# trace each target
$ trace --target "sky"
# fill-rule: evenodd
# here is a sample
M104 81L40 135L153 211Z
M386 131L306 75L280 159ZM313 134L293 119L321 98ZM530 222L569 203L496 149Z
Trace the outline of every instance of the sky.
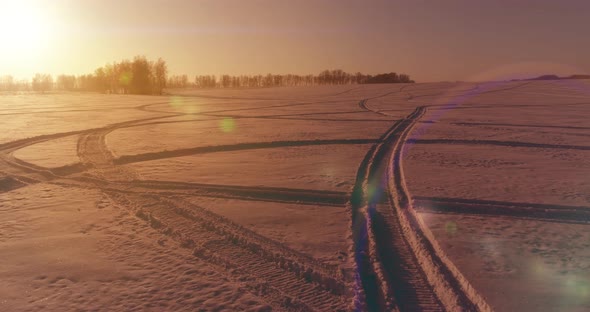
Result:
M523 78L547 73L565 75L590 72L590 0L535 1L503 0L486 1L460 0L431 1L361 0L26 0L0 0L0 75L10 74L18 78L30 78L36 73L65 74L88 74L104 64L141 55L154 59L161 57L167 60L171 74L258 74L275 73L316 74L325 68L373 74L385 72L407 73L417 82Z

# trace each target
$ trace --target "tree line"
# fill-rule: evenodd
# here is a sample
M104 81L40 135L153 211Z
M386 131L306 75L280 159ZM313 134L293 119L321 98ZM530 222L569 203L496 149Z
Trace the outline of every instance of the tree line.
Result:
M50 75L46 74L37 74L29 81L22 80L17 82L12 76L6 76L0 77L0 91L32 91L43 92L55 90L70 91L82 91L108 93L131 94L162 94L167 82L168 70L166 62L160 58L155 61L151 61L143 56L137 56L132 60L124 60L103 66L98 68L91 74L79 75L60 75L54 78Z
M348 73L339 69L334 70L325 70L316 75L298 75L294 74L276 75L271 74L263 75L224 75L217 77L213 75L199 75L195 76L194 82L191 83L186 75L169 77L168 84L169 88L186 88L190 87L203 88L236 88L302 86L325 85L367 84L374 83L414 83L407 74L387 73L373 76L360 73Z
M11 76L0 77L0 91L30 91L45 92L54 90L130 94L162 94L165 88L242 88L296 86L333 85L383 83L413 83L408 74L386 73L373 76L360 73L348 73L340 69L332 70L325 70L316 75L300 75L292 74L276 75L272 74L262 75L198 75L191 79L186 75L178 75L168 76L168 68L166 62L160 58L154 61L149 60L143 56L137 56L132 60L124 60L100 67L90 74L80 75L60 75L55 78L47 74L36 74L30 81L22 80L17 81Z
M132 60L124 60L120 62L115 62L96 69L93 74L89 74L77 76L69 75L62 75L58 76L54 87L59 90L74 91L92 91L106 93L135 94L161 94L166 86L166 82L168 71L166 62L160 58L155 61L149 61L145 56L137 56Z

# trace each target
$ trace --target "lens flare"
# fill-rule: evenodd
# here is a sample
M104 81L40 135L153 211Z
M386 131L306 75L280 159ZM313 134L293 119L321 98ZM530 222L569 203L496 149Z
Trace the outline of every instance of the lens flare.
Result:
M564 296L572 300L586 301L590 299L590 281L581 278L576 276L568 276L561 289L564 291Z
M124 86L129 86L131 82L132 78L132 73L128 71L125 71L127 72L124 72L120 75L119 80L120 84Z
M445 230L448 235L452 236L456 235L458 228L457 224L455 222L451 221L447 222L446 222L445 226Z
M236 126L235 123L234 119L230 117L226 117L222 119L220 123L220 128L223 132L228 133L232 132L234 131Z
M181 107L183 103L183 99L181 97L177 96L172 96L170 99L170 105L174 108L179 108Z

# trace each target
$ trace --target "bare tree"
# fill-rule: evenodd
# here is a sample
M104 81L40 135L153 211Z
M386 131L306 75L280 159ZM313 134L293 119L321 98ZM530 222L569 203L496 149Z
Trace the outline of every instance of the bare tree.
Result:
M56 85L57 89L62 90L68 91L72 91L75 89L76 83L76 77L72 75L59 75L57 78Z
M9 76L4 76L0 78L0 91L15 91L16 85L13 77L8 75Z
M154 82L154 87L155 93L159 94L161 95L166 85L168 70L166 62L161 58L160 58L153 64Z
M47 74L42 74L38 73L33 77L32 82L32 87L33 91L44 93L53 89L53 79L51 75Z

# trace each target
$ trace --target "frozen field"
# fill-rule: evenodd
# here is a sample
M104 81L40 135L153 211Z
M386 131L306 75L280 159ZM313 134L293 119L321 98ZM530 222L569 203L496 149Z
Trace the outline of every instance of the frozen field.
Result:
M562 80L530 82L399 84L186 91L163 97L86 94L0 95L0 301L1 311L94 310L158 310L345 311L357 309L442 310L473 309L507 311L590 311L590 97L590 80Z

